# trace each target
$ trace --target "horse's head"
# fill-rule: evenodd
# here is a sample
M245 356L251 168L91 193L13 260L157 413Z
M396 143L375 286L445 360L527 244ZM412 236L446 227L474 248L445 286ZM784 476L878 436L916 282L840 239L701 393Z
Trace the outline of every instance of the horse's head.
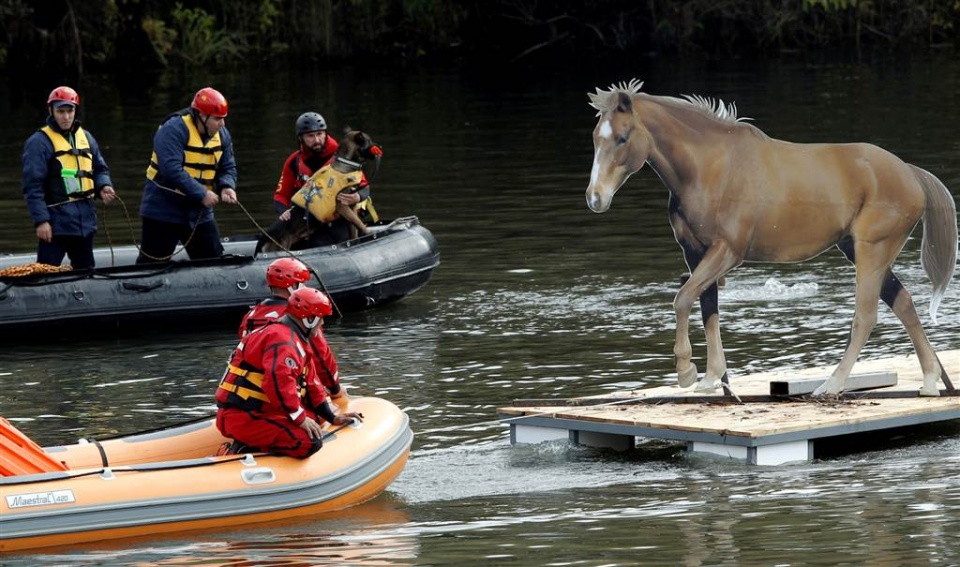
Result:
M586 198L589 208L595 212L605 212L610 206L614 195L630 175L639 170L647 159L651 146L649 133L636 116L633 97L643 84L633 79L629 84L611 87L608 92L597 89L597 93L588 93L591 106L598 110L599 121L593 132L595 152Z

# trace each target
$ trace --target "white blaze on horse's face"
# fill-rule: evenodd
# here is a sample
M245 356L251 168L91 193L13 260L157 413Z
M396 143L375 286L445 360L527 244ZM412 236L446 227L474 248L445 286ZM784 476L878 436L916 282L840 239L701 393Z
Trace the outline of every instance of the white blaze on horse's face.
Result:
M606 211L610 206L613 195L616 191L616 187L610 189L611 184L606 173L615 166L611 163L614 153L611 149L613 136L613 129L608 117L603 115L597 125L593 133L594 145L594 158L589 182L586 194L587 205L591 210L598 213Z
M609 120L602 120L597 127L597 132L595 136L609 141L612 135L612 129ZM595 141L595 153L593 165L591 172L590 182L590 186L596 186L598 182L600 167L597 158L599 154L599 148Z
M643 163L642 158L637 164L636 153L631 148L632 144L642 141L642 137L635 127L631 104L627 96L626 103L622 103L616 110L602 113L593 135L595 151L589 184L586 193L587 206L594 212L601 213L609 209L614 195L630 175L637 171Z

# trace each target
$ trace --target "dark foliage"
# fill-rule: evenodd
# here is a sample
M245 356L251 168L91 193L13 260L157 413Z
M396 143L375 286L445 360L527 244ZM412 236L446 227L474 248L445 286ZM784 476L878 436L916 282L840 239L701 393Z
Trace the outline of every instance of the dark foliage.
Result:
M240 65L252 58L289 57L319 61L346 59L393 61L454 61L522 65L594 60L605 54L693 53L715 57L844 49L854 53L954 46L960 21L960 3L943 0L904 2L900 0L581 0L315 0L42 0L0 0L0 66L11 76L27 76L41 68L48 75L71 77L90 69L123 69L173 66Z

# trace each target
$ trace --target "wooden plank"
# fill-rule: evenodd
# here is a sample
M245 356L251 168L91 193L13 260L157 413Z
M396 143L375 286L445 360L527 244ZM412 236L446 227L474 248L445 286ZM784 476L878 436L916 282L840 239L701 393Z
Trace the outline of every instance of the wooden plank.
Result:
M584 424L584 430L605 431L612 427L620 434L629 433L632 427L643 432L641 436L656 437L656 431L664 431L664 438L678 438L670 433L677 432L727 439L763 444L767 438L776 443L776 437L817 439L822 437L898 426L960 419L960 397L941 390L941 397L921 397L918 392L924 378L915 356L900 356L859 362L855 368L857 375L895 374L898 390L881 389L823 398L770 396L768 392L772 381L815 380L829 374L830 367L753 374L733 378L734 389L745 403L737 403L732 397L719 394L705 395L672 385L609 393L598 396L566 399L517 400L512 407L499 407L503 422L519 426L529 419L541 426L578 430L577 423ZM937 353L947 372L955 376L960 375L960 349Z
M500 413L512 423L520 423L524 417L539 416L549 418L683 431L706 432L722 435L759 437L820 428L850 426L881 420L896 420L940 412L951 412L960 420L960 398L955 396L932 398L913 395L913 397L835 400L824 401L795 399L791 402L763 404L681 404L557 407L501 408Z
M849 376L845 385L845 391L849 392L874 389L897 385L897 372L876 372L860 374L853 374ZM821 385L827 381L828 377L797 379L782 381L770 381L770 396L791 396L811 394Z

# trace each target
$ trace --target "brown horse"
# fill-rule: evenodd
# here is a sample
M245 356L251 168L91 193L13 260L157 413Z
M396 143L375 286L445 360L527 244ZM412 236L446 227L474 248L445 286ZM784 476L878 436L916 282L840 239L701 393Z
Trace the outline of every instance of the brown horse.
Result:
M337 202L337 193L348 191L355 192L359 188L362 178L362 166L366 161L374 159L378 168L382 150L365 132L347 129L331 162L320 169L309 179L294 197L295 205L268 228L258 242L256 253L288 250L297 243L307 239L319 226L342 216L351 223L351 239L369 231L353 207Z
M956 266L958 235L955 203L944 185L933 175L871 144L799 144L773 139L736 116L736 107L694 95L681 98L654 96L639 91L643 84L635 80L588 94L591 106L598 111L599 121L593 132L595 154L585 201L593 212L604 212L627 178L648 163L669 190L669 220L691 274L674 300L677 324L674 352L680 386L687 387L698 381L687 328L692 305L699 297L707 342L706 373L697 385L697 391L713 391L727 381L725 358L720 337L716 282L743 262L797 262L810 259L835 246L856 266L855 312L846 352L828 380L813 393L817 395L842 393L846 380L876 322L878 298L888 304L905 327L916 350L923 374L921 395L938 396L937 380L942 378L949 393L956 393L926 336L912 300L890 267L920 218L923 222L921 264L934 286L930 310L932 322Z

